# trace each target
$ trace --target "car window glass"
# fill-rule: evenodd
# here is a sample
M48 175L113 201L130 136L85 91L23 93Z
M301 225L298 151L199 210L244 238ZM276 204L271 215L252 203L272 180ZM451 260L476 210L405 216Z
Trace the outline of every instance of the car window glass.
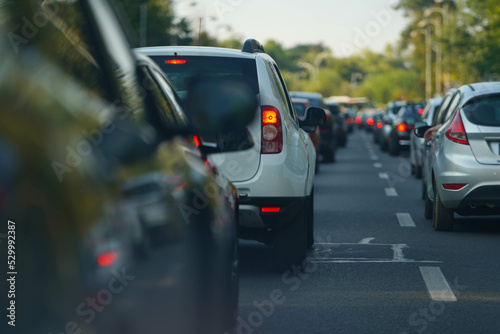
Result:
M167 108L163 109L162 112L168 120L174 120L175 124L180 127L187 125L187 120L186 116L182 110L180 106L180 102L175 94L172 89L172 88L165 77L163 73L159 73L156 69L152 69L151 73L154 77L156 82L162 87L161 94L164 98L166 100Z
M160 83L157 77L153 78L153 74L150 72L146 66L141 66L141 68L144 73L144 85L147 90L147 94L152 97L152 101L155 106L155 110L160 117L160 121L168 128L176 128L179 126L175 116L169 103L167 98L164 93L159 87Z
M256 64L254 59L226 57L198 56L184 56L180 57L166 56L149 56L164 72L178 95L181 99L185 98L188 89L193 80L201 76L216 79L227 78L232 79L243 80L250 85L255 94L259 93Z
M32 0L32 5L37 14L44 17L47 21L42 32L45 35L40 40L40 49L44 56L56 63L66 73L87 89L88 93L97 97L104 98L108 97L108 93L106 85L103 78L103 72L97 63L100 63L96 49L96 41L92 32L88 19L86 18L80 1L63 2L48 4L39 4L39 1ZM22 36L22 25L18 26L19 31L14 30L13 33L17 33ZM28 47L23 44L15 46L15 48Z
M451 117L455 111L460 101L461 96L460 93L457 92L455 96L453 98L450 104L449 109L448 107L446 113L442 122L443 123L447 122Z
M443 115L447 109L452 97L452 94L447 94L444 99L441 105L438 110L435 114L433 119L432 126L436 125L441 123L441 119L443 118Z
M464 113L468 120L473 123L478 125L485 126L493 126L497 127L500 126L500 95L488 95L472 101L466 104L463 108Z
M302 104L298 103L294 103L293 105L296 112L298 116L304 116L305 112L305 106Z
M424 110L421 116L421 120L425 120L430 112L434 107L432 103L429 102L424 109Z
M117 100L113 101L115 105L121 107L121 118L124 112L128 118L135 121L140 121L145 119L141 95L137 84L136 69L136 63L130 49L130 45L117 18L116 14L106 1L92 1L93 10L96 17L97 24L100 28L101 33L103 37L106 55L109 60L109 64L110 70L117 79L118 87L115 88L115 95Z

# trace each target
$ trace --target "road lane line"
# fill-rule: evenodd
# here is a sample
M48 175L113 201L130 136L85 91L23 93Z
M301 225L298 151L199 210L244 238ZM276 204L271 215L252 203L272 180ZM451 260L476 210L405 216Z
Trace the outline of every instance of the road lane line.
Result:
M398 195L395 188L385 188L385 192L387 196L391 196L393 197L398 196Z
M374 167L377 168L382 168L382 163L374 163Z
M408 213L396 213L397 218L399 222L400 226L405 227L416 227L416 226L410 214Z
M378 174L380 179L389 179L389 177L388 173L380 173Z
M360 241L359 244L368 244L373 240L376 238L370 237L369 238L365 238Z
M440 267L419 267L421 273L431 297L431 299L438 301L449 302L456 302L457 299L449 285L446 279L442 273Z
M378 160L378 156L374 156L376 155L372 156L371 155L371 160Z

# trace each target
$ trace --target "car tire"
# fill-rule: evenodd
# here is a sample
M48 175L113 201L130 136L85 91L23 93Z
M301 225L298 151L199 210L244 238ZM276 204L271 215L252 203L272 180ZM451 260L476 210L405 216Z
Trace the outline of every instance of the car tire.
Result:
M389 147L388 147L390 155L395 157L399 155L400 152L399 151L398 143L393 139L391 138L389 142Z
M388 150L388 146L387 141L383 138L380 143L380 147L381 151L385 151L384 152Z
M314 186L311 191L311 195L307 197L306 202L306 211L307 209L306 215L307 223L306 221L307 227L307 242L306 246L308 250L309 249L313 246L314 242Z
M454 211L450 209L445 208L442 204L436 185L434 185L434 192L435 196L434 203L434 222L433 226L435 231L450 231L453 229L454 219Z
M141 236L140 241L134 244L134 249L135 257L140 260L146 260L150 258L152 253L153 244L151 236L149 229L145 227L143 223L141 221Z
M417 164L415 167L415 176L417 179L421 179L422 177L422 168L421 166Z
M284 271L289 269L293 266L302 266L306 256L307 231L306 220L306 211L303 207L293 220L287 225L276 231L276 235L274 236L273 255L274 268L279 271Z
M427 194L427 188L424 183L422 188L423 196L425 201L424 210L424 217L429 220L433 218L433 204L431 200L429 198Z
M329 163L335 162L335 151L336 150L332 149L323 154L323 161L326 162L331 162Z

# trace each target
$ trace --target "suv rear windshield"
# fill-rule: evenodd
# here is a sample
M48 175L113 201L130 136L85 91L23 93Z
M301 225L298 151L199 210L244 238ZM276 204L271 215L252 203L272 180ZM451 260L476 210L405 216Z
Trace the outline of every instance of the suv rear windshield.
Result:
M251 59L224 57L202 56L150 56L160 67L165 73L180 97L184 98L187 92L187 88L192 80L201 76L206 77L219 79L221 78L242 79L250 83L256 95L259 93L256 65L255 60Z
M468 103L462 108L467 119L472 123L483 126L500 126L500 95L489 95L489 96L473 100L473 101Z

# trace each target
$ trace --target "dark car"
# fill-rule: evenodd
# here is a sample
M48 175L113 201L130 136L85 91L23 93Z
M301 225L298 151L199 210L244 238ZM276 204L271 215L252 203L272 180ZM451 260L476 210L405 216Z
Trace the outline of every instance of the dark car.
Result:
M325 124L320 126L320 133L321 141L320 152L322 156L324 162L335 162L335 156L336 150L338 146L336 133L337 125L334 117L327 107L324 102L323 97L320 93L305 92L291 91L289 93L291 98L304 98L308 99L312 107L322 108L325 112L327 120Z
M336 128L335 130L337 143L339 147L345 147L347 143L347 139L348 127L346 114L342 112L338 103L334 102L330 102L326 101L325 103L328 109L332 115L335 119L336 124Z
M310 107L309 99L297 98L292 98L292 103L297 114L299 119L303 120L305 115L305 111ZM315 172L318 172L319 168L319 161L321 142L320 131L318 126L314 132L309 132L308 134L315 148L316 154L316 163Z
M390 138L390 134L392 130L392 125L399 111L407 102L405 101L390 101L386 106L385 116L384 116L381 130L381 134L379 134L379 138L378 142L382 151L388 151L388 145Z
M146 332L199 333L222 333L235 318L234 254L237 250L236 236L237 198L233 187L220 178L191 143L193 136L201 132L216 135L227 130L223 122L214 122L214 127L195 128L191 119L208 115L206 108L225 109L209 100L197 108L189 107L189 123L171 115L184 113L167 83L152 73L145 62L136 59L114 9L107 0L40 1L36 0L19 0L5 3L0 7L2 36L18 36L10 42L1 39L2 69L0 76L0 149L1 235L9 235L12 259L8 275L16 296L2 302L2 309L10 308L8 320L17 333L135 333ZM142 191L165 203L169 220L159 224L154 233L166 241L155 245L150 242L145 223L162 217L140 207L137 193ZM239 129L251 121L256 103L232 112L231 124ZM194 83L188 100L195 100L217 91L218 83L213 85ZM27 34L30 17L45 24L36 34ZM151 173L162 176L170 188L154 177L149 179ZM0 279L5 283L7 270L1 270ZM175 238L169 232L173 223L176 228ZM133 182L144 176L149 182Z
M401 151L410 149L410 135L414 128L415 123L421 118L425 105L424 103L408 102L405 106L401 107L392 123L389 135L388 148L389 153L393 156L399 155Z

